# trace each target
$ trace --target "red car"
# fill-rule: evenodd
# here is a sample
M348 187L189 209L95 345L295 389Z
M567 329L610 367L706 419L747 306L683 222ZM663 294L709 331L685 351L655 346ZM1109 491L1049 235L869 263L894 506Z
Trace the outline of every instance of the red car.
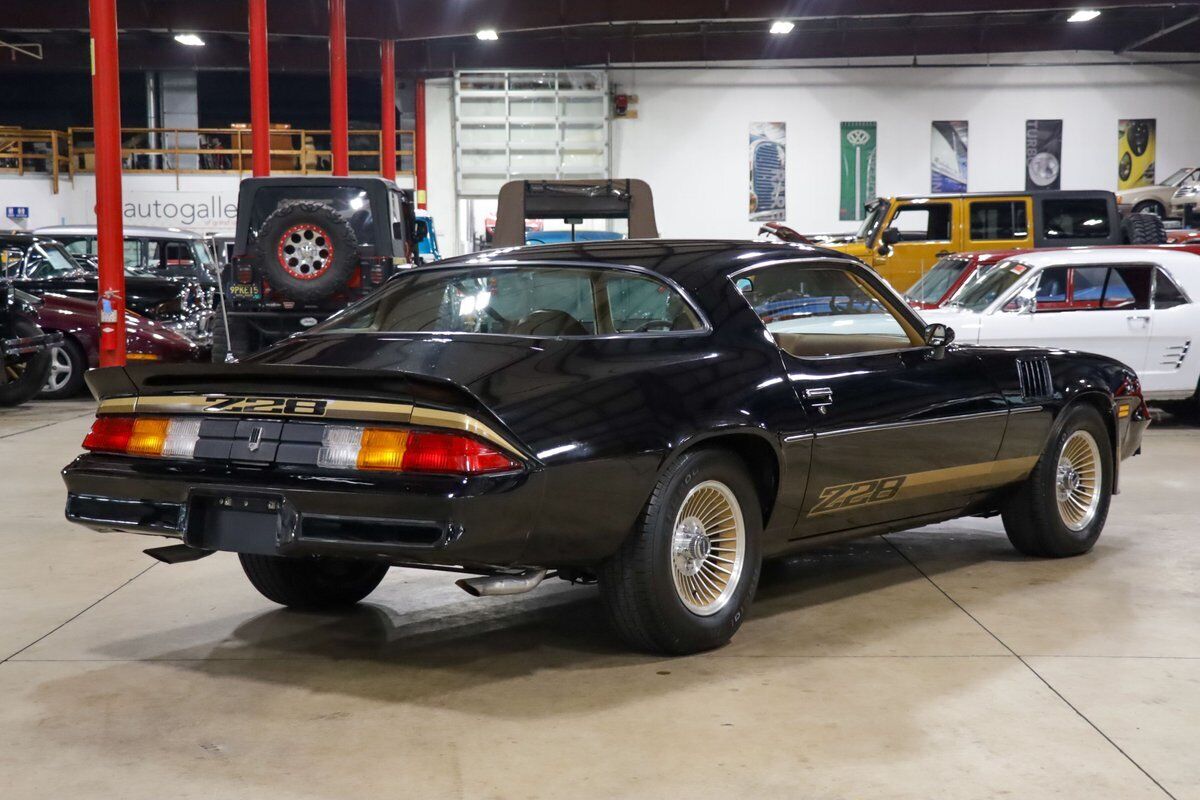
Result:
M38 311L38 324L46 333L61 332L64 338L61 344L53 348L50 373L39 397L47 399L61 399L75 396L83 389L85 371L98 365L100 314L93 303L56 294L46 294ZM197 345L189 339L165 326L131 312L126 312L127 358L131 361L187 362L208 360L208 350Z

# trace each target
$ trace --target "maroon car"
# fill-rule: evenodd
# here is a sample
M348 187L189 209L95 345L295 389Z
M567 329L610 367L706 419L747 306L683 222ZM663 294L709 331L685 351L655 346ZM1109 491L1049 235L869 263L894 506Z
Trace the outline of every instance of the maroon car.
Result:
M1019 254L1023 250L1009 250L956 253L943 257L903 294L907 302L916 309L931 309L940 307L953 296L979 271L985 271L1006 258Z
M47 333L62 332L63 342L53 348L50 373L39 398L60 399L74 396L83 389L85 371L98 365L99 335L99 313L94 303L54 294L46 294L38 311L38 325ZM131 361L187 362L208 360L208 349L200 347L187 338L165 326L128 311L126 317L127 343L127 358Z

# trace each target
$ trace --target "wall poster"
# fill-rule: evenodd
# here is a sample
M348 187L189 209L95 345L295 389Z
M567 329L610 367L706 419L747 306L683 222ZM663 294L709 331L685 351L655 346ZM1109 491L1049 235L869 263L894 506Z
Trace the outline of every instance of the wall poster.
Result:
M783 221L786 216L786 122L756 122L750 124L749 136L750 154L749 162L750 176L749 221Z
M1151 185L1155 182L1156 132L1156 119L1123 119L1118 122L1118 188L1122 190Z
M865 204L874 199L876 190L876 122L872 121L842 122L840 131L841 177L839 220L862 220L865 216Z
M931 191L935 193L951 193L967 191L968 181L968 121L933 121L931 129L931 149L930 153L931 175Z
M1051 189L1056 190L1061 188L1061 159L1063 120L1027 120L1025 128L1025 187L1027 191L1042 189Z

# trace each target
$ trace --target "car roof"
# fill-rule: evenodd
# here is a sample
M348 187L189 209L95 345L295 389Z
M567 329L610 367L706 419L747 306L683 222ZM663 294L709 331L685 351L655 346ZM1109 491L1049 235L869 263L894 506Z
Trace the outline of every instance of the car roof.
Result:
M624 239L616 240L582 241L510 248L501 248L439 261L434 266L466 266L498 262L608 264L641 268L683 284L696 285L723 278L746 268L784 261L821 259L858 263L857 259L840 252L808 244L720 240Z
M1052 198L1056 197L1071 198L1090 197L1112 195L1112 192L1105 190L1064 190L1041 189L1033 190L945 193L911 194L877 198L903 201L924 200L943 200L963 198L993 198L1026 197Z
M203 240L203 235L194 231L172 227L134 226L127 225L122 228L125 238L150 238L176 240ZM48 236L52 238L56 236L97 236L97 227L93 225L64 225L62 226L49 226L36 229L35 234Z

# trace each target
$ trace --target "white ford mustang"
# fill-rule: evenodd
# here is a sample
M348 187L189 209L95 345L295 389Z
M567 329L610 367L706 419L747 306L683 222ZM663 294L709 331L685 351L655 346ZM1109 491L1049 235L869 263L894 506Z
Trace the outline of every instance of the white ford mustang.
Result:
M959 341L988 345L1052 347L1106 355L1122 361L1137 372L1147 399L1174 400L1195 398L1200 380L1200 352L1191 353L1200 340L1200 256L1191 247L1170 245L1155 247L1101 247L1030 251L1000 263L980 279L967 283L944 307L921 312L926 321L948 323Z

